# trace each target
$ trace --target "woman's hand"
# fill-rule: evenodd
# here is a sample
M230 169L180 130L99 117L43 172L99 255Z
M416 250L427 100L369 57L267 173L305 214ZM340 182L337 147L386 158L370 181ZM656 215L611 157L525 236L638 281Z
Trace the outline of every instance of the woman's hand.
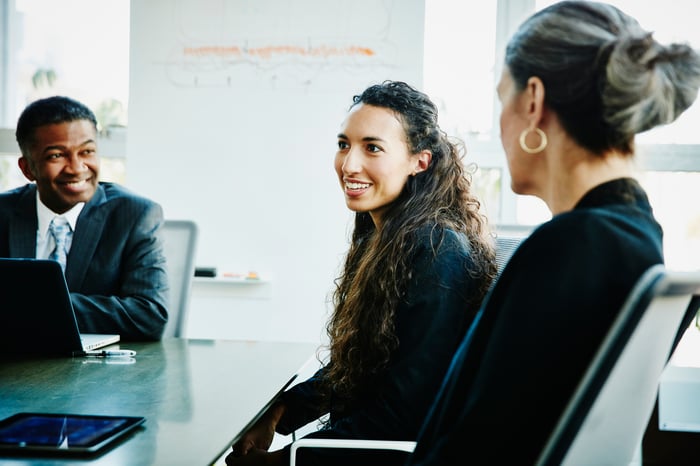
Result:
M271 444L274 437L276 427L285 410L285 406L280 403L274 403L266 412L232 447L232 452L227 458L227 464L229 464L229 458L243 457L256 450L267 452Z

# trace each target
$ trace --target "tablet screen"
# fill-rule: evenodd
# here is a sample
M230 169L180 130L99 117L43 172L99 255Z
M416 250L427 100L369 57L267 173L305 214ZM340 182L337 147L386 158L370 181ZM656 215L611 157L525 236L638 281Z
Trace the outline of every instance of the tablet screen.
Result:
M20 413L0 421L0 450L27 451L53 451L57 453L66 452L94 452L105 446L113 440L143 423L144 417L59 414L29 413Z

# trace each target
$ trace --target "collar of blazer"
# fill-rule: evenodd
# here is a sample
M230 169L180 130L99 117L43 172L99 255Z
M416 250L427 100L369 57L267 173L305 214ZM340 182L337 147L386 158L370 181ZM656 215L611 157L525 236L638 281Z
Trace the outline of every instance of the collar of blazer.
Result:
M85 205L78 218L65 271L66 280L70 289L79 289L85 278L90 263L93 257L98 244L102 240L106 211L100 208L105 202L106 198L104 187L99 183L95 193Z

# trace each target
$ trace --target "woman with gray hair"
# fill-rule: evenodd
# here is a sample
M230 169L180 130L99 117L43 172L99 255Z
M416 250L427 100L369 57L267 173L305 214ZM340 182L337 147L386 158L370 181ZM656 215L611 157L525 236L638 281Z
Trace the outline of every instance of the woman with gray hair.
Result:
M533 464L625 299L640 276L652 265L663 263L662 230L654 218L647 196L633 176L634 135L673 121L694 102L700 83L700 56L686 44L661 45L632 18L613 6L597 2L565 1L536 12L521 25L508 44L498 92L502 107L499 126L515 193L540 197L552 212L552 219L536 229L513 254L458 350L420 435L409 465L451 465L456 458L467 464Z

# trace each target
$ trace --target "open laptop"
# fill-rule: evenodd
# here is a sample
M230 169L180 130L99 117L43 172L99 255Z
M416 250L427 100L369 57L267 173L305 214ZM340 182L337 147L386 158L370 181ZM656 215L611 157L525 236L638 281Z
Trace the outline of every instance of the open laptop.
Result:
M119 341L119 334L80 334L70 296L63 272L58 262L50 260L0 258L0 354L78 355Z

